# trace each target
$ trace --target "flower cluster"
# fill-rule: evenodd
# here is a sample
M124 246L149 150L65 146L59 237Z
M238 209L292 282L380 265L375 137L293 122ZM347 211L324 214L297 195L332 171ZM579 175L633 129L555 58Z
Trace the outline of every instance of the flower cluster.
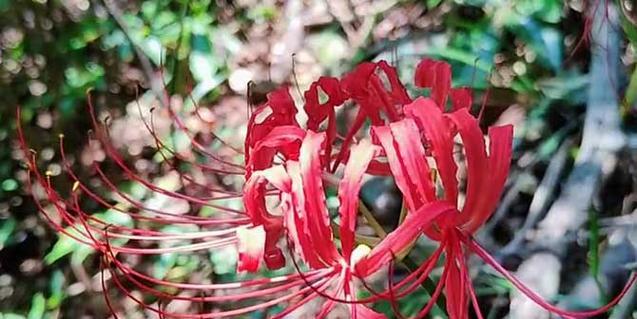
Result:
M200 207L211 207L221 212L213 217L202 217L195 214L176 214L151 207L116 188L97 163L94 170L124 205L104 199L76 176L67 165L67 171L76 184L69 198L64 198L53 188L49 179L38 172L35 153L29 151L24 135L19 134L34 183L42 187L46 204L36 201L44 215L58 231L101 252L112 283L126 295L151 312L175 318L207 318L230 317L279 305L287 306L272 318L283 318L315 298L324 298L325 302L314 316L321 319L337 308L346 309L352 318L384 318L383 314L374 311L368 306L381 299L393 302L416 291L438 264L442 263L442 272L429 301L415 317L424 318L444 292L449 318L468 318L470 304L480 319L480 308L472 285L467 262L468 254L477 255L543 308L565 317L588 317L604 312L617 303L625 291L603 308L586 312L570 312L550 305L499 265L473 238L496 207L508 175L512 150L513 128L509 125L489 128L486 138L475 116L471 114L472 92L467 88L451 88L451 67L446 62L424 59L415 68L414 85L430 96L411 98L393 67L384 61L363 63L342 78L320 77L303 95L307 123L301 124L296 117L299 109L286 86L269 94L267 102L254 110L249 119L243 153L244 165L239 165L211 151L190 132L175 112L167 110L179 129L189 137L193 148L208 159L208 163L192 162L200 169L211 174L239 174L246 178L241 192L201 184L189 174L179 172L183 185L195 185L207 191L205 196L167 189L135 173L109 141L91 109L96 135L106 153L127 177L153 192ZM258 273L263 266L272 270L287 267L289 274L274 278L257 277L231 283L183 283L152 277L126 264L123 256L211 250L236 245L238 252L237 272ZM359 196L363 179L373 175L392 176L403 197L406 214L397 227L371 247L358 241L357 226L361 207ZM436 250L420 265L400 281L388 283L383 291L372 291L370 297L360 298L359 291L369 277L383 269L392 268L397 256L406 254L421 235L438 243ZM209 303L232 302L233 308L191 314L170 312L130 292L131 286L159 300L185 300ZM124 213L132 219L127 225L109 223L82 210L79 198L83 194L104 207ZM356 115L343 136L337 132L337 109L356 106ZM337 190L339 202L337 216L331 216L326 203L327 188ZM178 234L162 231L161 225L178 224L197 225L195 232ZM166 147L154 133L159 149L170 151L170 157L179 159L182 155ZM233 199L242 200L244 210L231 209L224 204ZM457 176L461 156L466 167L466 177L461 183ZM169 294L160 286L193 293L189 294ZM191 296L201 292L209 293L200 297ZM632 277L626 289L636 280Z

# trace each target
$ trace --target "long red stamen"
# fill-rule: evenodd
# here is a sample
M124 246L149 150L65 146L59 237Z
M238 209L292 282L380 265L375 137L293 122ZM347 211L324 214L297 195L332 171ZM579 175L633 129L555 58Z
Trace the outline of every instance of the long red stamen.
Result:
M153 113L154 113L152 108L150 112L150 124L146 122L145 118L138 102L138 109L139 115L144 125L156 144L155 148L162 158L164 162L168 163L173 169L186 177L187 175L179 170L176 165L164 153L164 151L168 152L173 157L179 160L187 162L203 171L223 174L236 175L242 175L244 171L234 171L225 169L217 168L213 166L199 163L186 158L176 151L169 147L159 138L155 129ZM192 177L188 180L203 187L207 188L210 186L199 184L193 180L190 180Z
M169 221L163 220L164 223L172 222L179 223L215 224L230 223L242 223L247 222L247 219L217 220L213 220L203 217L175 214L148 207L119 190L106 176L99 166L94 161L93 165L101 180L108 186L109 190L113 192L125 200L134 207L145 212L150 212L157 215L166 216ZM143 215L125 211L115 205L110 204L94 192L90 190L72 170L66 157L64 147L62 141L60 141L60 148L63 165L67 174L76 183L77 187L98 203L108 208L114 209L130 215L135 218L157 221L162 223L162 219L156 218L151 218ZM237 198L241 195L237 194L217 197L213 199L228 199Z
M588 311L568 311L552 305L520 281L513 275L498 263L493 257L472 238L463 238L463 240L470 249L501 274L508 280L518 289L539 306L551 312L562 316L579 318L592 317L602 314L608 311L619 302L637 280L637 274L633 273L621 292L609 302L605 305L594 310Z
M431 310L435 304L439 297L441 293L447 278L448 274L448 269L444 268L443 272L430 299L424 308L417 314L415 318L418 319L424 318Z

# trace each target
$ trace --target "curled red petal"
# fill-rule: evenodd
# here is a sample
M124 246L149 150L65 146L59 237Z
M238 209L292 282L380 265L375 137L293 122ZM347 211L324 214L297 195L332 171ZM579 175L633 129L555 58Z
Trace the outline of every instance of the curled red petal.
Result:
M424 59L417 65L414 80L415 85L419 87L431 89L431 96L441 109L444 110L451 85L451 67L447 62L430 59Z
M407 215L405 221L380 242L377 246L373 248L369 255L359 261L355 266L356 272L359 276L364 277L374 273L390 262L394 256L399 254L405 249L428 227L439 217L445 213L455 212L456 208L443 201L437 201L424 205L416 211Z
M332 150L332 145L336 137L336 116L335 107L342 105L347 98L347 94L341 89L340 80L330 77L320 77L318 81L312 83L309 89L304 93L305 99L304 109L308 117L307 128L313 131L318 132L322 123L327 119L328 123L326 128L327 140L325 147L325 152L323 161L324 165L328 165ZM325 101L321 103L321 94L324 94Z
M390 65L386 61L380 60L377 65L384 73L388 80L390 87L390 93L394 104L401 105L407 104L411 102L411 99L408 94L406 89L400 80L396 68Z
M409 210L413 212L420 206L415 196L413 188L410 184L408 175L409 173L404 166L400 157L389 127L381 126L373 126L372 131L373 136L377 139L382 147L386 156L388 164L396 184L403 196Z
M338 188L339 201L340 229L343 257L349 262L354 246L354 239L356 224L356 219L358 210L359 196L363 176L369 164L376 153L375 146L371 144L368 140L363 140L352 148L350 158L345 167L343 179L341 181Z
M422 130L428 142L443 184L445 199L457 205L458 189L458 184L456 176L457 170L457 165L453 156L454 141L448 124L441 111L437 106L434 101L428 98L418 98L412 104L405 106L405 112L408 117L414 118L416 122Z
M457 111L446 115L454 123L457 130L460 135L465 152L467 165L467 176L466 199L461 213L457 218L457 224L461 225L470 220L480 204L481 198L485 192L492 191L492 186L484 184L484 178L490 174L487 170L487 157L484 138L478 123L477 119L470 114L467 109L461 109Z
M381 61L377 63L367 62L360 64L351 72L344 76L341 82L342 90L358 104L360 108L354 122L349 128L339 153L332 168L333 172L343 160L355 135L362 127L365 121L369 119L374 126L380 126L385 125L384 117L391 122L398 121L403 117L403 113L402 109L404 105L411 102L411 100L403 84L401 83L395 68L391 66L385 61ZM386 79L388 83L384 83L380 76L376 74L376 70L380 70L382 76Z
M330 223L329 215L327 210L325 194L323 187L322 174L322 169L320 161L320 153L323 147L325 140L325 134L308 131L301 147L299 162L302 181L302 187L296 189L296 193L303 192L305 200L304 205L307 223L306 228L309 232L314 248L321 259L329 264L336 258L337 252L333 242L333 235Z
M254 272L258 271L260 263L263 257L265 247L266 233L262 225L249 228L243 227L237 228L238 250L238 261L237 270L240 272L244 271L249 272Z
M334 107L341 105L347 98L347 94L342 91L340 82L337 78L327 77L320 77L319 79L311 84L308 90L304 92L305 102L304 109L308 117L307 128L314 131L318 131L320 124L329 116L333 116ZM327 99L323 102L321 102L321 93L323 93Z
M419 131L415 123L412 119L405 119L400 121L390 124L390 128L395 142L398 147L399 155L406 170L409 174L407 176L416 194L418 194L422 203L429 202L436 200L434 185L430 176L430 168L425 159L425 150L421 140Z
M278 153L282 154L285 159L298 159L301 142L305 135L305 130L293 125L283 125L272 128L248 152L252 155L247 159L246 168L246 178L249 178L253 171L266 169L271 166L275 155Z
M277 247L277 243L283 233L283 222L280 217L271 215L267 209L265 199L265 189L268 182L278 189L284 191L291 189L291 182L290 178L281 166L275 166L268 169L256 172L249 178L244 187L244 205L247 213L254 226L263 225L266 234L264 252L264 259L269 269L277 269L283 267L285 263L281 250Z
M254 155L251 152L251 148L253 147L266 136L276 127L288 125L298 127L299 125L295 118L297 111L294 101L290 94L288 86L284 86L268 94L268 99L266 103L258 108L251 116L248 122L245 143L245 160L247 164Z
M406 90L399 78L395 68L389 65L386 61L382 60L377 63L368 62L360 64L356 69L345 76L342 81L343 90L349 94L353 100L357 102L361 108L371 120L373 125L380 125L384 122L381 117L381 113L384 109L385 114L390 121L396 121L400 119L402 115L402 105L412 102ZM381 76L388 80L386 84L382 81ZM380 76L376 74L376 70L380 70Z
M452 105L452 111L455 111L459 109L464 108L470 109L472 105L473 100L472 95L472 90L467 87L463 87L459 88L452 88L449 93Z
M495 127L489 128L489 155L486 169L487 173L482 182L484 191L480 196L479 202L471 214L472 216L467 225L462 227L468 232L473 234L489 217L495 208L502 193L509 171L512 153L513 125L506 125L508 126Z
M420 138L420 134L416 125L412 119L405 119L394 123L391 123L389 127L381 126L376 126L372 128L373 135L377 138L383 149L390 169L398 187L401 191L405 199L408 208L411 212L415 211L424 203L436 200L433 182L430 177L430 169L425 158L425 151Z
M320 260L320 252L316 249L317 241L321 238L314 238L315 233L310 229L311 225L310 217L306 210L306 197L303 188L303 179L299 162L295 161L286 161L287 170L292 180L292 190L288 193L283 193L281 198L283 211L283 216L288 236L294 244L294 248L309 267L313 269L319 269L327 266Z
M274 114L284 117L294 117L297 112L296 106L287 86L282 86L282 87L269 93L267 96L267 103L272 109Z
M363 100L367 98L369 94L369 79L374 72L377 66L376 63L370 62L365 62L358 65L354 70L347 74L343 77L341 83L343 91L347 92L349 96L353 99L358 101Z

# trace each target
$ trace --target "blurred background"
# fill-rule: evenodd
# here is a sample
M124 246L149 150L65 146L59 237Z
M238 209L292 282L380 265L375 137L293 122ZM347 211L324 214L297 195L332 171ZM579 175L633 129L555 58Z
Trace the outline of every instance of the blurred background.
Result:
M57 189L67 193L73 186L65 176L58 147L59 134L64 133L65 149L77 174L94 187L103 186L92 168L92 161L105 162L106 152L88 139L91 124L86 105L92 100L101 119L108 117L111 139L137 171L168 188L179 190L179 181L154 150L155 142L141 119L160 104L156 96L166 94L182 110L200 109L185 119L189 129L196 133L213 129L236 146L242 146L248 106L263 103L266 93L284 83L302 92L321 75L339 76L363 61L385 59L397 66L404 83L412 90L414 65L425 56L448 61L453 66L454 85L475 88L474 111L484 106L483 127L497 123L515 124L514 161L501 204L478 238L503 264L552 301L573 308L594 307L616 293L635 264L637 181L637 74L634 70L637 10L633 1L485 0L344 0L238 1L208 0L0 0L0 271L0 318L109 318L99 278L99 259L92 250L54 232L42 217L26 187L27 176L16 137L16 108L21 106L23 126L31 147L38 150L40 169L48 172ZM189 281L207 278L234 279L235 250L213 250L202 254L168 254L130 262L160 278ZM474 275L481 306L488 318L548 318L487 267L478 267ZM119 188L154 207L184 213L191 211L187 204L148 194L122 176L113 164L104 170ZM159 136L182 154L190 154L190 140L159 112L153 122ZM376 203L381 194L396 196L390 182L368 182L363 198L391 223L395 208L386 202ZM122 318L153 318L116 293L113 297ZM634 318L636 293L632 292L607 318ZM404 314L413 314L427 298L416 294L400 302ZM199 173L201 180L230 186L240 181ZM184 302L169 305L173 311L189 311L197 306ZM96 206L92 212L107 220L119 217ZM594 24L594 12L606 12L610 6L601 26ZM390 305L380 303L376 309L391 314ZM205 216L215 213L202 210L194 213ZM251 318L265 317L267 313L255 313ZM179 225L173 231L189 231Z

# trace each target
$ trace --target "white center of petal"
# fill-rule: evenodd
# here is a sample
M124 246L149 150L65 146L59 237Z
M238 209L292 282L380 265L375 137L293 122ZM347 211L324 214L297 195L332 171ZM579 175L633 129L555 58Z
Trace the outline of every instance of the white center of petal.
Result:
M353 251L350 258L350 266L353 267L362 259L367 256L371 252L371 248L367 245L361 244L356 247Z

